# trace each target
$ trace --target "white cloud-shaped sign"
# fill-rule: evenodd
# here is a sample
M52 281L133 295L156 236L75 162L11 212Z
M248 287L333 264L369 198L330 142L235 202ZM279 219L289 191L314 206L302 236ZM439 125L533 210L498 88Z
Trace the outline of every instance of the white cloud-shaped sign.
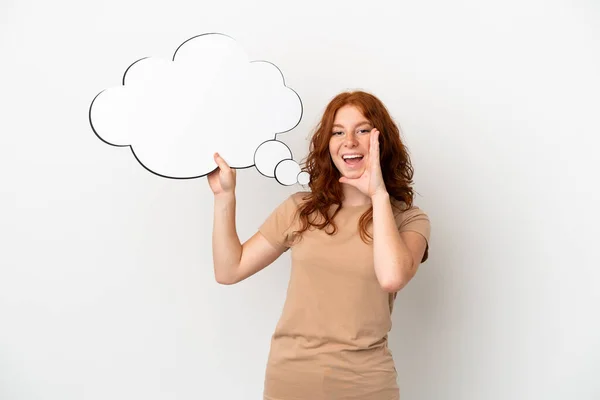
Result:
M285 185L306 184L308 177L293 159L291 152L285 144L275 139L277 134L287 132L297 126L302 116L302 103L297 93L286 86L282 73L274 64L264 61L249 61L247 55L233 39L223 34L205 34L187 40L176 50L172 61L156 58L144 58L133 63L125 72L122 85L102 91L93 99L89 113L90 123L97 136L106 143L116 146L130 146L135 158L148 170L163 177L184 179L205 176L216 168L213 156L216 151L234 168L246 168L256 166L260 173Z

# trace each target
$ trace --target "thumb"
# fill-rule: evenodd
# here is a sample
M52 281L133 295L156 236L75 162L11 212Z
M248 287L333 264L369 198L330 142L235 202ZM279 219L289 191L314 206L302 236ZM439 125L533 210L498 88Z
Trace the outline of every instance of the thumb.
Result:
M221 170L227 170L230 168L229 166L219 153L215 153L214 156L215 163L216 163Z

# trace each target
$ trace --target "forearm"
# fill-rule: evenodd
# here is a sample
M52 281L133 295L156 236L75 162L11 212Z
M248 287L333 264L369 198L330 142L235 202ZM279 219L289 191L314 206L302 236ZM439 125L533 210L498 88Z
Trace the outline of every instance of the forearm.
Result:
M242 251L242 247L236 229L236 202L235 193L228 193L221 195L216 195L214 202L214 214L212 244L214 271L216 280L220 282L229 282L235 274L240 262Z
M383 289L390 292L394 292L399 290L413 277L415 267L409 250L399 233L395 220L388 192L383 192L372 196L373 214L373 241L374 263L375 272L378 280Z

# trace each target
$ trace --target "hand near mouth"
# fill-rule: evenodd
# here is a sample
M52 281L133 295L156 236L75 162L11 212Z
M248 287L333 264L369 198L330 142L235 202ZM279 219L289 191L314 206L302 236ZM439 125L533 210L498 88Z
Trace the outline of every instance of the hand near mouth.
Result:
M345 183L357 188L366 195L372 198L375 194L386 191L385 184L382 175L380 161L379 140L378 140L380 132L375 128L373 128L370 133L370 142L369 153L366 167L361 176L357 178L350 178L342 177L339 179L340 183Z

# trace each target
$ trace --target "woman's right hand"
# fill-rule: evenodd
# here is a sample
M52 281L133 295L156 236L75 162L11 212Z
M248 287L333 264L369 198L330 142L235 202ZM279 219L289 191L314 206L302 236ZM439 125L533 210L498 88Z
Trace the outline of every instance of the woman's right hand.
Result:
M209 185L215 196L235 192L236 178L236 170L232 169L218 153L214 153L214 160L219 167L207 175Z

